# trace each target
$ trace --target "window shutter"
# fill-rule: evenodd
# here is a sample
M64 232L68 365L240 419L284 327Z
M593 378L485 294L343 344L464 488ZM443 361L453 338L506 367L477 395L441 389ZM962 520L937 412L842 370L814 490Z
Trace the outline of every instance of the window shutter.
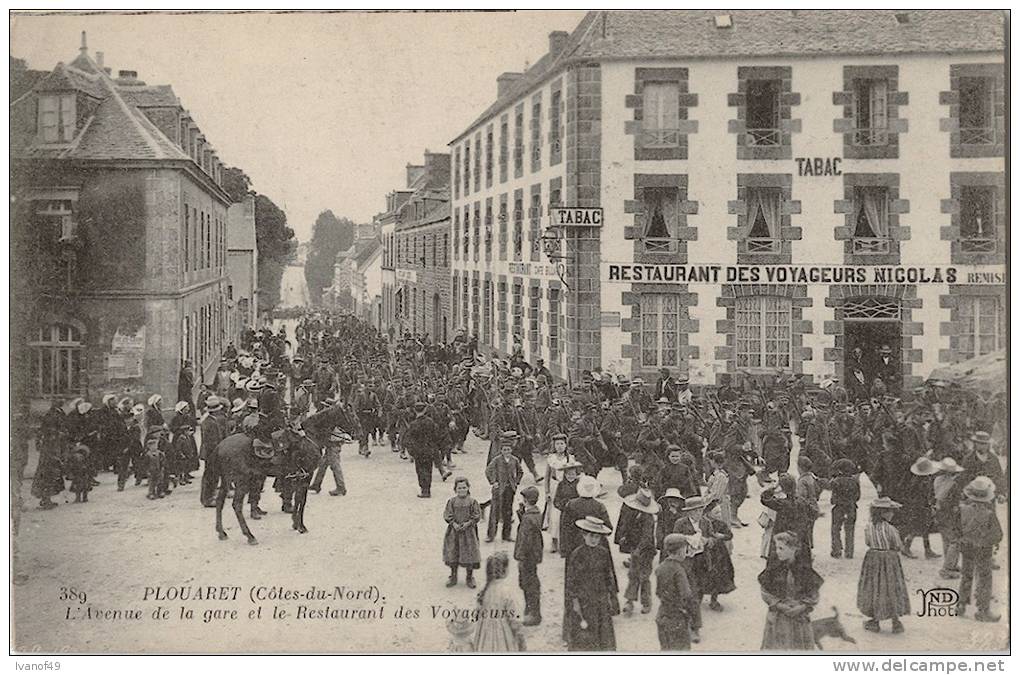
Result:
M69 141L74 138L76 129L75 110L75 97L72 93L61 96L60 103L60 114L63 131L63 136L62 140Z

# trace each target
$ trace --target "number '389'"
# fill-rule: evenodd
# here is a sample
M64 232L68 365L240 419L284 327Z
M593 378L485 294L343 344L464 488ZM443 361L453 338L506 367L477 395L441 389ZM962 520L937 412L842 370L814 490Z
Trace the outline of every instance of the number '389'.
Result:
M76 602L79 604L85 604L87 600L86 592L73 587L65 587L61 586L60 591L59 600L66 601Z

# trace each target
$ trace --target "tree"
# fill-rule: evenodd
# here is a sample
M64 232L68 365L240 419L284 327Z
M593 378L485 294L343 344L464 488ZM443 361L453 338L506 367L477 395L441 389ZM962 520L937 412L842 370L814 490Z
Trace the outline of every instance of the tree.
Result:
M251 180L242 170L234 167L225 167L223 174L222 184L224 189L235 203L242 202L246 196L253 195L255 199L255 213L256 243L258 254L258 271L259 311L271 311L280 301L280 285L284 268L291 260L296 249L293 230L287 226L286 214L268 197L251 189Z
M347 218L337 218L330 209L320 213L315 222L312 239L309 244L305 268L305 274L309 295L313 304L320 304L323 290L331 284L335 259L338 253L348 249L354 241L355 224Z

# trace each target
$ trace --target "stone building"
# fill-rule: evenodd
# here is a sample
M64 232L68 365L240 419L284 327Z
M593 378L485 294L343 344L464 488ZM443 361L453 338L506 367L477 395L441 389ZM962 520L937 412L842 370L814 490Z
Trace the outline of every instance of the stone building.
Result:
M525 73L505 73L497 78L497 100L452 141L453 323L479 335L483 348L507 352L518 335L528 357L543 357L554 374L563 377L595 367L651 379L662 366L687 375L694 384L714 384L750 373L797 373L815 380L847 376L847 360L857 345L873 354L889 345L897 386L914 386L936 366L1005 347L1004 16L997 11L591 11L572 33L551 33L548 53ZM543 218L556 205L602 209L564 224ZM548 227L549 242L565 259L549 263L541 236Z
M210 142L168 85L147 86L134 71L120 71L116 78L103 65L101 52L90 57L83 36L81 51L69 64L59 63L11 105L12 361L25 366L13 374L15 399L45 399L75 395L97 397L110 390L142 398L158 391L170 407L176 398L178 372L183 358L194 361L197 381L212 378L227 331L227 212L230 199L221 187L222 166Z
M228 339L240 345L240 336L245 327L257 325L258 299L258 256L255 221L255 203L254 196L248 194L243 202L231 205L228 210L228 269L229 283L227 291L228 319Z
M396 336L406 333L429 335L432 340L446 341L452 337L450 330L450 227L449 204L450 155L425 151L423 164L406 166L406 189L387 195L387 211L379 216L383 248L383 326L386 331L392 326Z

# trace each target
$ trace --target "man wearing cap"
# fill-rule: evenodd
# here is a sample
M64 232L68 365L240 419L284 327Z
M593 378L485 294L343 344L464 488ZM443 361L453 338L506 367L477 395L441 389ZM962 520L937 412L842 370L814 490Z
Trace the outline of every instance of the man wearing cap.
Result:
M357 385L357 390L353 402L353 407L359 420L361 432L358 438L359 446L359 454L368 457L371 453L369 446L369 436L374 430L377 424L376 420L381 405L374 391L369 390L364 383Z
M227 436L227 422L224 411L223 402L217 397L214 402L207 402L207 413L200 423L201 435L201 444L199 456L204 465L201 481L200 498L202 505L208 508L215 508L217 482L217 472L215 466L217 445Z
M414 404L415 417L408 425L401 437L401 444L413 460L420 490L419 498L431 498L432 471L434 465L438 467L443 481L451 474L439 464L439 449L437 443L437 432L433 420L426 414L427 404L420 401Z
M653 399L658 400L664 398L669 402L673 402L677 400L677 387L668 368L662 368L660 371L660 376L653 390Z
M517 488L523 474L519 460L513 453L518 434L512 430L502 432L500 439L500 454L488 464L485 473L492 489L492 509L489 515L486 541L490 542L494 540L498 524L502 521L502 540L512 541L511 535L512 521L512 507Z
M672 533L665 535L662 544L665 558L655 571L656 594L660 601L656 622L661 651L679 651L691 649L690 628L691 617L696 613L699 599L694 593L684 564L689 548L686 538L682 534Z

